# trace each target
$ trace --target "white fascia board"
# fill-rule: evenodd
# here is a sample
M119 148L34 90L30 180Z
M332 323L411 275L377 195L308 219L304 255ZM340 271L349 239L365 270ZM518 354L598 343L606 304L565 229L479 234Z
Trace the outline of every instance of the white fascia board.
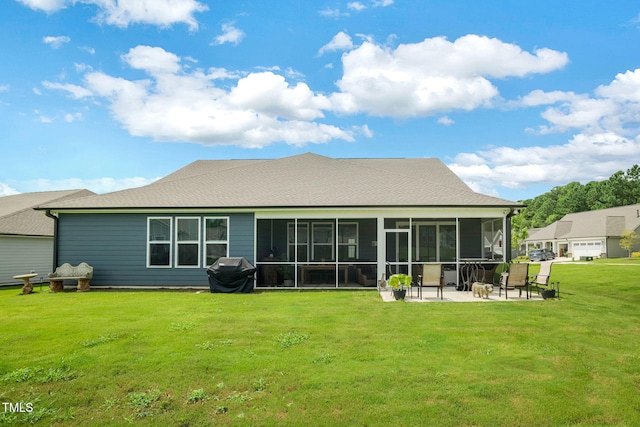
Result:
M502 208L490 207L486 208L478 207L469 208L463 207L437 207L419 208L390 207L388 208L309 208L255 209L255 215L256 219L283 219L295 217L298 218L352 218L375 217L395 217L399 218L408 217L417 218L421 217L430 218L498 218L505 217L511 210L507 208Z

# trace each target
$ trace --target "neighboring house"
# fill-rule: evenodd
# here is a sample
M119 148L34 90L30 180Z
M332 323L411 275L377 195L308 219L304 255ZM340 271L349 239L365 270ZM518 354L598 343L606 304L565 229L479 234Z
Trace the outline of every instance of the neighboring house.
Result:
M566 215L561 219L546 227L529 230L529 236L525 242L527 253L530 249L539 248L545 248L553 250L558 256L567 256L576 259L583 257L592 257L615 258L628 256L627 251L620 246L621 236L624 230L633 230L640 235L640 204L576 213Z
M44 212L35 210L32 208L45 203L53 203L96 194L87 190L69 190L65 191L35 192L0 197L0 284L22 283L22 280L14 280L13 276L27 273L34 271L46 278L47 274L53 271L53 252L54 220L45 216Z
M520 204L474 192L438 159L336 159L308 153L274 160L209 160L197 161L147 186L69 201L45 203L38 208L58 217L57 264L87 262L95 268L91 286L144 286L181 287L208 286L206 268L220 257L243 257L258 267L256 286L341 287L375 286L380 275L389 267L392 271L413 272L424 263L445 263L448 271L446 281L457 281L456 272L466 258L496 262L509 258L510 218Z

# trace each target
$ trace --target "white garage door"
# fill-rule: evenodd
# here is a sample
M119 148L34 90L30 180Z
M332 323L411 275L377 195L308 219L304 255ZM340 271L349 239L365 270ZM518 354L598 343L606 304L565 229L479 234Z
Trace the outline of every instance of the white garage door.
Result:
M576 242L572 243L573 249L572 253L574 258L577 258L585 256L599 257L602 252L602 241L588 241L586 242Z

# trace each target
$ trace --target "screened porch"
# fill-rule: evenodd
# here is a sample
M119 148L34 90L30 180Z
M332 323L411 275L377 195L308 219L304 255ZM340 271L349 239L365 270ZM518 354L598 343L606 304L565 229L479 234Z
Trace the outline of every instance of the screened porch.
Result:
M503 260L505 218L320 218L293 218L256 219L256 245L257 287L282 288L357 288L376 287L380 274L409 273L417 277L425 263L439 263L443 265L446 284L457 284L462 266L470 262L481 263L489 268Z

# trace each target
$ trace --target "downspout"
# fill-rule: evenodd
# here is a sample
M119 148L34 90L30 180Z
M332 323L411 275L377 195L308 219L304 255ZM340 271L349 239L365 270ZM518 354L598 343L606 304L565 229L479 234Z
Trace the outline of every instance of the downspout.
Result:
M50 218L53 219L54 223L53 246L53 266L51 271L55 271L58 265L58 239L57 241L58 233L58 217L52 214L50 209L45 210L45 215Z
M505 240L504 244L505 250L505 256L503 260L505 262L510 262L512 258L512 240L511 236L512 232L511 227L511 217L516 215L515 208L510 208L505 218L506 225L505 230Z

